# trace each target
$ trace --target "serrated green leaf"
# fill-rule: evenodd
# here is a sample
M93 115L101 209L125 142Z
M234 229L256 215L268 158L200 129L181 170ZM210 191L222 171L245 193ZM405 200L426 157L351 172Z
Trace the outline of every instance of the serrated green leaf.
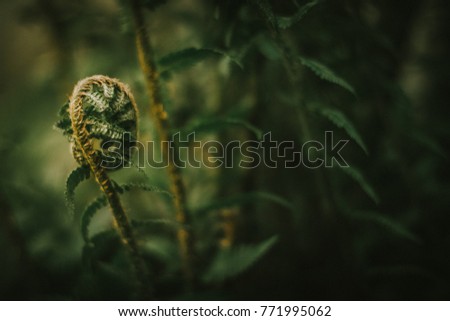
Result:
M161 76L164 78L168 78L170 73L178 71L191 67L204 60L211 57L220 56L224 56L228 58L242 69L242 66L239 61L229 55L221 50L204 48L199 49L195 48L187 48L167 55L161 58L158 62L158 64L161 69Z
M320 107L315 109L318 112L324 117L326 118L338 127L344 129L350 137L354 139L355 141L368 156L368 150L361 136L352 123L345 115L345 114L338 110L329 108Z
M420 239L406 227L387 216L380 213L374 212L354 212L349 215L352 219L360 221L365 221L369 223L375 224L381 227L390 232L398 237L406 239L416 243L421 243Z
M69 100L67 101L66 101L64 105L60 107L60 109L58 113L58 116L62 117L69 116L69 109L68 111L70 102Z
M133 190L140 190L150 192L162 193L170 197L174 196L169 192L156 186L146 184L142 183L127 183L120 185L116 186L118 192L121 193L127 192Z
M84 166L80 166L71 172L66 180L65 197L66 206L68 207L70 215L73 217L75 210L75 190L78 185L82 182L90 177L90 171L88 167Z
M300 61L304 66L308 68L313 72L320 78L327 81L335 84L349 91L354 95L356 95L354 88L346 81L340 77L333 71L328 67L321 63L315 60L303 57L299 57Z
M270 250L277 241L277 236L275 236L257 245L242 245L235 248L231 248L220 251L203 277L203 282L219 282L231 277L233 277L243 272L248 269L253 265L264 255Z
M222 199L214 202L198 209L194 210L195 213L200 214L207 213L207 212L233 206L237 206L246 204L262 200L269 201L276 203L282 206L291 211L294 211L294 207L290 202L279 196L271 193L259 191L254 191L256 192L245 193L232 197Z
M82 215L81 222L81 233L85 242L89 242L89 225L97 211L101 209L107 205L107 198L103 195L98 197L92 202L87 206ZM114 183L114 187L118 193L122 194L129 191L139 189L145 191L162 193L172 197L170 193L157 187L145 184L137 183L129 183L121 185L115 184ZM149 220L146 224L150 224Z
M193 132L197 133L206 132L215 132L220 129L232 125L241 126L247 129L255 135L257 139L261 139L263 132L258 128L254 126L248 122L242 119L229 117L221 117L223 118L216 117L211 118L207 118L195 121L195 123L187 126L181 130L182 135L186 135Z
M87 244L89 241L89 226L92 219L98 210L99 210L107 205L107 200L106 196L103 196L103 195L98 197L87 206L83 213L81 220L81 233L84 240Z
M275 30L278 30L278 25L277 18L272 9L268 1L266 0L255 0L256 5L257 5L267 21L268 21Z
M318 0L314 0L300 7L297 12L293 15L288 17L277 17L277 20L279 28L283 29L287 29L291 27L295 24L299 22L309 11L312 8L318 4L319 2Z
M359 170L353 167L342 167L338 167L343 171L359 184L361 187L370 198L377 204L379 203L379 197L370 184Z
M260 52L267 58L274 61L279 60L283 57L283 54L279 47L272 38L264 34L261 34L255 38L255 42Z

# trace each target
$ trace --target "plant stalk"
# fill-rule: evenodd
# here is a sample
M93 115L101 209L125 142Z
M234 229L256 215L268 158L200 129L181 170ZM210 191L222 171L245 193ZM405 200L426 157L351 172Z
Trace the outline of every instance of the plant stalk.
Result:
M161 143L162 142L171 142L168 116L165 110L159 84L159 75L154 58L153 52L148 31L146 27L141 5L138 0L130 0L135 26L137 51L140 65L145 77L148 92L150 100L150 112L156 124ZM174 145L174 155L169 152L168 148L162 148L162 154L164 159L168 165L168 169L171 191L174 196L174 202L176 214L176 219L180 226L177 232L177 236L184 274L186 279L188 288L192 287L194 281L194 277L192 265L193 257L193 241L191 233L188 231L187 226L191 226L186 206L186 198L185 189L182 180L180 169L175 165L174 160L177 156L177 149Z

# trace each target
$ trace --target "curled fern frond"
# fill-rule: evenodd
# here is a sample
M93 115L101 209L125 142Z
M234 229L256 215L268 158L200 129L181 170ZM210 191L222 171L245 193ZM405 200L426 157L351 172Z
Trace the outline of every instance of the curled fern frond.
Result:
M129 88L118 80L100 75L96 75L82 80L77 83L70 98L67 111L73 133L69 136L69 140L72 144L72 152L75 159L83 166L89 167L104 195L88 207L88 213L94 213L105 204L109 203L122 243L126 246L131 259L139 289L139 293L146 297L150 297L149 278L147 268L139 248L130 223L114 185L107 173L104 165L104 161L108 163L108 168L118 169L121 165L130 162L130 146L134 146L137 142L132 138L137 136L137 107ZM132 109L129 119L121 122L117 121L118 111L111 106L116 101L114 95L123 92L129 99L122 99L120 104L116 105L122 115ZM93 214L83 215L83 226L87 226ZM118 135L117 131L130 133L130 135ZM62 110L59 114L66 118L66 111ZM69 133L68 128L62 128L64 133ZM100 147L96 144L99 139ZM122 141L118 140L122 136Z
M60 118L54 126L60 129L72 144L72 152L74 157L80 165L87 166L87 161L76 141L74 130L76 126L86 135L88 140L98 139L100 144L92 144L98 147L93 151L100 162L104 161L108 164L108 168L117 168L129 162L131 157L130 150L136 145L137 131L137 117L138 111L134 98L126 85L115 79L99 75L82 79L76 86L74 92L68 103L63 106L58 114ZM83 124L74 124L71 119L69 110L70 106L83 113Z

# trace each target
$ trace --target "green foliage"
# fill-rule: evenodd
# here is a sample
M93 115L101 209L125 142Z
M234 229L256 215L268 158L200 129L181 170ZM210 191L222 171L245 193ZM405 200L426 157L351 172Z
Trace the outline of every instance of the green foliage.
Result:
M226 53L220 50L216 49L203 48L199 49L195 48L188 48L171 53L163 57L158 60L158 65L160 68L161 77L165 78L169 78L172 73L181 71L185 69L189 68L203 61L208 58L215 57L226 57L241 68L243 68L240 62Z
M81 218L81 233L85 242L89 242L89 226L94 216L99 210L103 208L108 204L106 197L103 195L98 197L87 206L84 211ZM129 183L121 185L115 184L115 188L117 192L121 194L134 190L140 190L150 192L155 192L164 194L173 197L170 193L157 187L141 183ZM150 220L143 222L134 222L134 226L140 226L154 224L166 224L169 222L162 220Z
M333 71L328 67L321 63L315 60L303 57L299 57L300 62L318 76L322 79L337 85L345 89L354 95L356 95L354 88L345 80L339 76Z
M103 195L98 197L87 206L82 215L81 220L81 233L83 238L86 243L89 243L89 225L97 211L101 209L107 205L107 198Z
M216 132L223 128L226 128L232 126L240 126L246 129L255 135L257 139L261 139L263 134L262 130L254 126L250 123L242 119L231 117L207 117L209 118L200 119L196 120L192 123L181 129L182 135L187 135L192 132L199 133L205 133Z
M280 29L287 29L293 26L303 19L303 17L315 6L321 1L318 0L313 0L302 6L298 8L297 12L293 15L288 17L277 17L277 19L278 25Z
M75 300L137 300L133 265L121 232L110 226L106 198L91 193L92 185L76 187L89 177L89 171L77 168L66 180L68 144L47 127L50 122L77 148L67 101L55 118L55 101L64 102L77 78L100 73L126 81L141 111L136 115L126 94L110 86L95 85L83 101L85 128L96 147L108 138L120 143L129 125L139 117L139 132L131 130L131 138L140 137L142 143L154 142L157 161L164 155L158 150L162 129L178 128L185 135L192 133L226 144L237 139L260 139L268 131L277 142L293 142L294 147L279 158L297 156L302 143L324 137L325 130L352 141L342 149L342 157L352 167L335 169L286 168L282 162L274 169L261 164L256 168L184 168L170 177L164 169L151 167L139 168L144 177L132 170L104 171L122 184L112 184L127 214L129 225L150 277L156 300L210 299L227 300L308 300L315 297L332 300L448 300L450 273L448 227L450 223L448 151L447 91L450 12L441 0L430 6L426 1L332 1L306 0L194 1L138 0L152 53L160 80L155 95L146 95L146 77L139 69L130 1L106 2L47 0L0 1L0 9L8 18L1 21L8 39L23 39L23 30L27 30L27 50L19 50L22 64L18 64L18 46L3 46L2 51L0 141L2 156L0 191L0 250L2 254L0 297L6 300L52 299ZM195 282L189 289L179 243L185 230L192 238ZM174 177L184 183L187 221L178 223L174 203L180 200L165 191ZM168 113L158 114L168 122L157 125L149 116L149 96L156 97ZM62 213L74 213L76 202L75 229ZM193 144L184 144L180 159L193 151ZM275 250L271 240L259 244L269 235L279 235ZM137 180L161 187L130 183ZM44 48L50 55L34 56ZM78 162L85 157L78 149ZM435 17L432 24L426 23L429 16ZM130 156L126 163L136 166ZM80 227L84 242L80 244Z
M349 217L353 220L360 222L365 222L374 225L378 226L384 230L399 238L408 240L415 243L420 244L422 243L418 237L402 224L397 222L391 218L387 216L380 213L364 211L365 212L353 212L349 213Z
M278 20L269 3L267 0L254 0L254 1L261 11L265 17L266 19L270 24L273 29L277 30L278 28Z
M274 245L277 241L278 237L274 236L256 245L241 245L236 248L222 249L217 255L203 277L203 282L220 282L228 278L233 277L245 271L250 268L268 252Z
M379 203L379 197L373 188L361 172L361 171L354 167L355 166L343 167L339 166L340 169L358 183L367 195L377 204Z
M134 190L139 190L143 191L160 193L170 197L173 197L171 193L167 191L156 186L150 185L143 183L125 183L127 184L118 185L116 186L118 193L122 193Z
M75 211L75 190L78 185L82 182L90 177L90 171L88 167L84 166L81 166L71 172L68 177L66 181L65 196L66 205L69 209L69 213L73 216Z
M256 203L260 201L269 201L277 204L290 211L295 211L294 207L290 202L279 196L272 193L265 192L261 191L256 191L247 193L242 193L239 195L230 197L218 200L200 208L194 209L194 212L199 215L215 210L236 206L239 206L251 203Z
M336 109L327 108L322 106L314 107L313 110L317 112L321 115L326 118L339 128L343 128L351 138L353 138L358 145L368 155L368 150L361 136L351 121L346 117L344 113Z

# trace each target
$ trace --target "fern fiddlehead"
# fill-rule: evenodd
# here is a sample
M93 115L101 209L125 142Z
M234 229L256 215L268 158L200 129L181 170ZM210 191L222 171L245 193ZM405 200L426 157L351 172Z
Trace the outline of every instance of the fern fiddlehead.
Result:
M115 225L119 231L122 241L128 250L138 279L142 294L148 294L147 284L148 276L144 261L141 255L129 220L124 210L117 192L113 183L102 164L107 161L108 168L116 169L130 160L130 151L135 142L135 138L137 134L137 108L133 97L128 87L116 79L100 75L96 75L79 81L75 86L69 101L60 112L61 120L56 124L68 138L72 145L72 153L78 163L89 168L106 197L113 213ZM96 143L100 143L98 148Z

